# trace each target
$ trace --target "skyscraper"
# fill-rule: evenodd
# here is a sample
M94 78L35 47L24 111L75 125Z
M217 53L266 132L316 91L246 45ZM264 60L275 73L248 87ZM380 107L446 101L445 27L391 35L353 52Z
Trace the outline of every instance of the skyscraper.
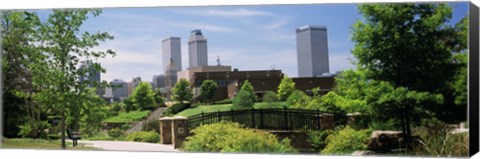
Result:
M163 40L162 41L162 55L163 67L164 71L165 71L170 63L170 59L172 59L176 65L176 69L177 71L181 71L182 70L181 55L181 39L178 37L169 37Z
M207 39L204 38L202 34L201 30L197 29L192 31L191 32L188 43L189 45L189 67L191 68L199 66L207 66L208 64L208 58L207 60L208 55L207 48ZM178 65L178 63L175 64Z
M82 82L88 81L92 82L96 82L100 83L101 81L101 72L94 69L92 61L85 61L80 65L79 69L82 70L86 71L85 74L79 77L79 81ZM104 92L102 88L98 86L96 88L96 94L101 97L104 95ZM95 87L92 83L88 84L88 87L92 88Z
M328 43L327 40L327 27L312 26L308 25L296 29L297 58L298 66L298 77L313 77L321 75L325 73L329 73Z

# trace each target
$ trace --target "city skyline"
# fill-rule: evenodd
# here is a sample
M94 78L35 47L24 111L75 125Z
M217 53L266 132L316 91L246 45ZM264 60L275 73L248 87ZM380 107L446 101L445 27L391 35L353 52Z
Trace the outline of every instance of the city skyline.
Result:
M217 55L221 60L223 65L229 65L240 70L269 70L273 66L291 77L298 77L296 44L295 37L295 29L307 25L320 25L328 27L328 45L330 69L330 73L354 67L349 60L354 58L350 51L354 45L350 38L351 27L357 19L363 19L358 15L356 4L315 4L313 5L275 5L253 6L223 6L201 7L135 8L105 8L100 16L88 19L81 30L92 32L106 31L115 36L114 40L104 42L96 49L100 50L111 49L115 50L117 54L114 58L108 57L99 61L106 70L106 73L102 73L102 80L111 81L115 79L122 79L128 81L134 77L140 77L144 79L152 79L153 75L163 74L165 71L162 64L162 40L166 37L174 36L181 38L182 69L188 68L188 38L192 30L199 29L208 37L208 63L212 65L216 64ZM455 24L467 14L467 2L455 2L451 24ZM41 18L46 18L49 11L38 11Z

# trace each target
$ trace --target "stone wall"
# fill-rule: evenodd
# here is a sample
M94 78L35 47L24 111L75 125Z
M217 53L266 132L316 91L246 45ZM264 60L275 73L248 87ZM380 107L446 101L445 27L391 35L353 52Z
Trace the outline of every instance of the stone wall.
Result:
M188 119L185 117L174 117L172 121L172 130L171 128L172 134L172 143L174 148L176 148L181 147L183 142L185 141L189 134L188 123Z
M171 144L172 142L172 126L171 128L172 122L172 118L168 117L164 117L159 119L160 123L160 143L163 144Z

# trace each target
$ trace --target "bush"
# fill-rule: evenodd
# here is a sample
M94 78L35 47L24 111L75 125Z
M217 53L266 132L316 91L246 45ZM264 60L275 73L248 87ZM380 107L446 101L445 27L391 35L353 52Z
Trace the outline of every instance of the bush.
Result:
M160 141L160 137L158 133L154 131L142 131L138 132L134 132L130 134L125 138L130 141L145 142L154 143L158 143Z
M192 106L188 103L185 104L181 103L177 103L167 108L163 113L164 116L171 116L176 114L182 111L191 107Z
M108 130L108 135L113 138L117 138L123 135L124 134L122 130L118 128L114 128L115 129L111 129L109 132Z
M103 122L116 123L126 123L130 122L139 121L143 119L148 116L148 115L150 111L146 110L144 111L131 111L127 113L128 112L122 112L120 113L116 116L111 117L104 120Z
M420 144L413 149L417 155L423 155L434 156L441 157L439 156L448 157L464 157L468 156L469 137L468 132L463 133L451 134L452 128L443 122L435 119L428 119L423 121L423 126L415 128L413 131L413 135L418 135L421 139Z
M143 124L143 131L154 131L158 133L160 133L160 124L159 120L156 120L152 119L147 121Z
M240 90L236 96L235 97L233 101L233 108L236 109L251 109L253 106L255 101L254 100L252 97L251 92L244 90Z
M265 102L269 103L278 102L279 100L279 99L276 93L272 91L267 91L262 98L262 101Z
M262 153L276 152L280 153L297 152L290 144L290 139L285 139L279 142L275 135L264 131L244 128L237 123L228 122L222 121L222 122L213 124L205 125L195 128L192 132L194 135L187 138L182 147L183 151L206 152L239 152Z
M350 154L355 151L360 150L366 150L367 148L366 142L367 144L369 137L369 135L371 131L367 129L365 130L361 130L357 131L353 129L348 126L346 126L341 130L337 132L335 132L327 137L327 143L326 148L322 150L322 154Z
M315 151L320 151L324 149L327 144L326 140L329 135L333 133L333 131L331 130L326 130L324 131L315 131L308 133L308 140L310 143L312 147Z
M304 92L299 90L296 90L287 98L286 103L287 107L292 108L305 108L308 104L310 100L310 96L309 98Z

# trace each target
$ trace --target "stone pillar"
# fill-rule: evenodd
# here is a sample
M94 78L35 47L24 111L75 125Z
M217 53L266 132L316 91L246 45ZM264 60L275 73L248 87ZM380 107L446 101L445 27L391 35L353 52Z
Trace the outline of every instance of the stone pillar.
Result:
M160 143L163 144L171 144L172 142L172 118L170 117L164 117L159 119L160 125Z
M178 117L174 117L172 121L172 130L171 128L172 136L172 143L174 148L177 148L182 146L182 144L186 139L186 138L189 134L188 125L188 121L186 117L176 116Z

